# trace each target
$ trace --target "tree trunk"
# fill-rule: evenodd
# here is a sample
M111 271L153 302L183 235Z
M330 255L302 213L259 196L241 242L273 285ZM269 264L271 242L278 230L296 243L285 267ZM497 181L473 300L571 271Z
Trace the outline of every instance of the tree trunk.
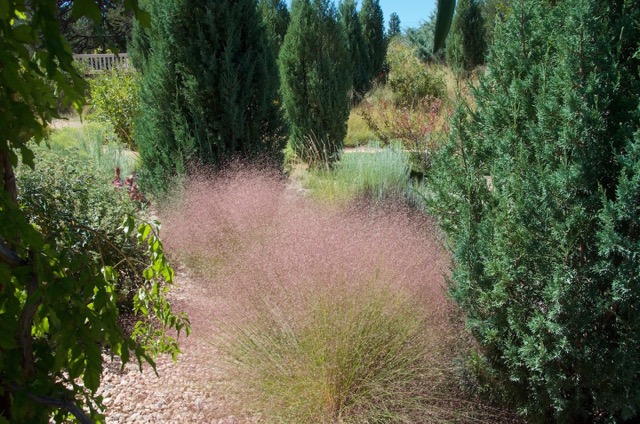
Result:
M16 180L14 170L10 158L10 151L2 149L0 152L0 175L2 178L2 185L3 191L9 193L10 197L14 203L17 199L17 191Z

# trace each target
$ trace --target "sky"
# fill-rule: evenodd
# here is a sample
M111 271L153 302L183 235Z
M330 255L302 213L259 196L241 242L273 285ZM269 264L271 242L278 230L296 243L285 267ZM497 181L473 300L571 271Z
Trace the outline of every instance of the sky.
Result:
M394 12L398 14L400 19L402 29L404 30L408 27L417 28L423 21L427 21L432 12L435 12L435 0L379 0L380 6L384 12L385 22L385 29L388 29L389 15ZM362 0L357 3L361 6Z
M388 30L389 15L394 12L398 14L401 22L401 27L404 31L407 27L417 28L420 24L428 19L432 12L435 12L436 0L379 0L380 6L382 8L384 15L385 30ZM358 0L358 7L362 5L362 0ZM286 0L287 4L290 6L292 0ZM340 0L334 0L337 5Z

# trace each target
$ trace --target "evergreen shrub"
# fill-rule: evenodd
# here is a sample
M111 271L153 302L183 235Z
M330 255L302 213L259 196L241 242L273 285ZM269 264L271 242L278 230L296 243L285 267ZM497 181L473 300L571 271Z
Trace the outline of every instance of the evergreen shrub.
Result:
M340 18L346 32L350 59L353 66L353 90L355 103L361 100L363 95L370 89L370 58L366 46L361 23L356 9L357 5L356 0L343 0L339 6Z
M292 20L280 52L279 60L282 88L283 105L290 126L291 134L290 142L294 151L301 159L314 164L326 164L336 160L346 134L350 106L349 93L352 83L352 65L350 61L346 35L334 4L326 0L294 0L292 4Z
M147 5L152 18L152 27L145 29L135 28L133 46L135 63L139 64L142 74L142 112L136 128L141 157L145 169L143 174L157 192L166 190L168 178L174 174L185 173L190 163L218 164L238 156L268 158L280 163L286 135L278 92L279 84L276 58L256 2L252 0L230 1L209 1L181 0L174 2L148 0Z
M452 294L467 315L468 326L481 345L479 363L491 386L501 388L503 397L514 404L532 422L619 422L638 418L640 407L640 321L636 312L640 306L640 235L638 228L640 189L640 112L639 107L640 77L640 6L637 1L568 0L560 2L532 1L513 2L513 11L497 29L486 72L474 94L475 108L459 107L453 121L450 141L433 162L430 206L448 235L455 263L452 275Z
M477 0L461 0L457 3L456 12L451 27L450 36L447 44L446 59L450 67L459 72L469 72L478 66L484 64L487 46L486 45L486 29L484 19L482 4Z
M363 34L366 52L368 56L369 76L369 80L382 80L383 76L387 47L387 40L385 36L384 23L384 15L378 0L363 0L362 6L359 13Z

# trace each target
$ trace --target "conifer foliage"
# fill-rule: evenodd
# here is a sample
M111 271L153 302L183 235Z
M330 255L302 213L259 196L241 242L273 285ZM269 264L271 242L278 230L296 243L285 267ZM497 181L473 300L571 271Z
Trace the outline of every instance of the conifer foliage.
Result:
M266 27L267 35L272 44L273 49L277 57L278 54L288 28L290 21L290 14L286 4L283 0L258 0L258 6L264 23Z
M390 14L389 21L389 27L387 35L387 37L389 40L396 36L400 35L401 33L401 22L398 14L394 12Z
M293 149L300 158L311 163L328 163L336 160L346 134L346 122L348 118L350 105L348 93L352 82L352 71L345 32L333 3L328 0L293 0L291 10L291 22L279 55L283 105L290 125L291 135L290 141Z
M450 35L447 44L447 48L446 55L448 64L455 70L459 72L468 72L485 63L486 48L485 33L486 31L482 6L479 0L460 0L456 7L456 12L451 27Z
M353 88L355 95L355 100L360 99L369 88L370 84L370 59L366 48L361 25L357 10L357 4L355 0L344 0L339 4L340 17L346 33L347 37L350 59L353 65Z
M434 161L432 207L448 235L454 255L453 294L468 316L468 326L482 345L484 376L502 385L509 397L532 422L619 422L638 417L640 406L640 270L640 114L639 107L640 79L640 5L635 0L567 0L560 2L526 0L513 2L513 12L497 30L486 74L475 93L475 110L458 108L449 145Z
M366 49L369 57L369 79L379 78L383 71L386 56L387 44L384 31L384 16L378 0L363 0L363 4L359 12Z
M282 149L285 138L278 97L279 82L276 59L254 0L224 1L212 1L180 0L169 2L157 0L148 0L147 7L152 17L152 27L143 31L137 28L134 37L135 62L141 69L143 77L141 90L142 114L137 127L138 143L147 181L160 191L171 174L184 172L189 162L218 163L238 155L251 156L260 153L275 155Z

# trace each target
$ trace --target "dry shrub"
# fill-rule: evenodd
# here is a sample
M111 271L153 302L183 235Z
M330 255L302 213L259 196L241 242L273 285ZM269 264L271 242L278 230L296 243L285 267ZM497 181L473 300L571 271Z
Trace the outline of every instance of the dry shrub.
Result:
M440 247L437 232L428 218L405 208L328 209L298 195L275 173L257 169L235 170L213 178L196 178L189 182L181 200L163 213L166 249L183 261L201 283L212 307L205 317L219 322L220 333L212 336L213 344L228 353L230 372L246 395L246 405L257 409L271 422L374 422L473 421L491 416L491 411L465 399L457 387L453 361L469 345L456 319L454 309L445 295L445 273L449 260Z
M421 165L421 168L429 169L431 162L431 157L442 141L438 134L446 133L447 129L440 118L443 113L442 100L428 96L415 101L413 104L399 104L385 99L381 99L374 102L367 100L363 102L360 112L363 119L377 138L387 145L397 141L401 143L405 149L411 152L413 162Z

